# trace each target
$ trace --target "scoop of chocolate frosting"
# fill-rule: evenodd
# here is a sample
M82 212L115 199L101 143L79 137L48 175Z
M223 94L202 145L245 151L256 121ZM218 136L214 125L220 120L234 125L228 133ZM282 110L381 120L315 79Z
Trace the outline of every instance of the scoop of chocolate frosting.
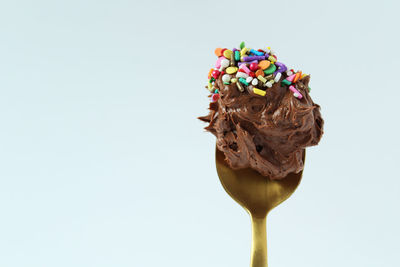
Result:
M297 90L303 95L301 99L294 97L292 92L285 86L278 82L266 90L266 96L255 95L252 90L239 91L236 83L224 84L220 76L215 82L214 86L218 90L220 97L216 102L210 103L209 114L198 119L210 123L205 129L217 136L217 148L223 152L229 165L233 169L238 169L251 167L263 175L273 179L281 179L291 172L300 172L304 167L303 157L304 149L309 146L317 145L323 133L323 120L320 113L320 106L314 103L309 95L308 86L310 76L305 77L297 82ZM283 74L281 80L285 78Z

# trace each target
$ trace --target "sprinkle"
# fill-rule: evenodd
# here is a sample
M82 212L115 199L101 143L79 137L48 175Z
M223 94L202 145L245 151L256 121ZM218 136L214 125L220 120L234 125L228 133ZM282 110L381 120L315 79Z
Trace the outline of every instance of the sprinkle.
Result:
M223 56L222 55L222 48L216 48L214 52L217 57Z
M302 74L301 78L299 79L301 80L307 76L309 75L307 74Z
M253 92L258 95L263 96L267 95L266 94L266 91L256 88L253 88Z
M265 79L270 80L274 78L274 76L275 75L271 74L267 76L265 76Z
M221 71L228 67L230 65L230 61L229 60L224 58L225 59L222 59L220 63L221 65L222 66L218 69Z
M240 43L240 49L243 49L245 46L245 42L244 41Z
M239 51L235 51L234 53L235 57L235 60L238 61L240 60L240 52Z
M278 68L276 72L275 73L279 72L280 73L285 72L287 69L286 65L283 65L285 64L279 62L275 62L275 64Z
M257 79L261 81L262 83L266 83L267 81L263 76L259 75L258 77L257 75Z
M213 90L213 85L210 83L208 83L208 89L211 93Z
M212 73L212 77L216 79L219 77L220 73L220 71L216 70L215 69Z
M245 73L249 74L250 72L250 71L245 64L243 64L238 68L244 70Z
M238 68L236 67L229 67L226 69L226 73L229 74L233 74L237 72L238 70Z
M257 86L258 84L258 80L257 79L253 79L251 83L253 86Z
M274 79L275 82L278 82L280 79L282 75L281 73L277 73Z
M299 91L292 85L290 85L289 88L289 90L293 92L295 97L299 99L301 99L303 97Z
M251 71L255 72L253 71L257 71L258 67L258 64L254 62L255 63L251 63L249 67Z
M247 51L248 51L246 47L245 47L241 49L240 54L242 56L246 55Z
M253 63L257 63L259 61L255 60L254 61L246 62L238 62L238 66L241 67L239 66L249 64Z
M249 83L251 83L253 79L253 77L248 77L247 79L246 77L246 82Z
M234 53L231 54L230 62L230 66L235 67L236 66L236 62Z
M231 76L227 74L225 74L222 76L222 80L224 83L228 83L228 85L231 79Z
M219 94L212 94L211 98L211 102L216 102L219 98Z
M241 78L239 77L244 78L246 78L250 76L243 72L237 72L236 75L237 78Z
M256 77L260 76L260 75L264 77L265 75L263 70L261 69L257 70L255 73Z
M241 82L236 82L236 84L238 88L238 89L240 92L244 92L244 88L243 87L240 83Z
M270 88L271 88L274 83L274 80L269 80L271 81L268 81L265 85Z
M239 82L240 82L246 85L250 85L249 84L246 80L247 79L245 79L241 77L240 79L239 77Z
M211 68L208 74L208 79L210 79L213 71L215 70L212 68Z
M308 87L308 92L312 91L311 90L311 87Z
M289 85L293 84L289 81L285 79L282 81L282 84Z
M268 60L272 62L276 62L276 58L272 56L270 56L269 55Z
M231 81L231 83L236 83L237 81L237 79L236 78L232 78Z
M297 72L293 80L293 83L295 83L300 79L302 72L300 71L301 72Z
M293 74L285 79L289 80L287 81L293 82L294 78L295 78L296 74Z
M219 92L218 88L217 90L216 88L214 93L217 94Z
M286 73L289 77L290 76L294 73L292 71L288 70L287 69Z
M265 71L264 69L264 73L267 75L274 73L276 70L276 66L273 64L271 64Z
M223 52L223 56L227 59L230 59L231 58L231 54L234 53L230 50L228 49Z
M245 56L247 57L243 57L242 60L242 61L249 62L247 61L260 60L264 60L265 58L265 56Z
M221 66L221 60L225 58L223 57L219 57L216 62L215 67L217 69L219 69Z
M267 69L270 65L271 64L270 61L266 60L263 60L259 62L258 65L262 70L263 70Z
M257 51L253 49L252 50L251 48L250 53L252 53L257 56L264 56L264 53L259 51Z

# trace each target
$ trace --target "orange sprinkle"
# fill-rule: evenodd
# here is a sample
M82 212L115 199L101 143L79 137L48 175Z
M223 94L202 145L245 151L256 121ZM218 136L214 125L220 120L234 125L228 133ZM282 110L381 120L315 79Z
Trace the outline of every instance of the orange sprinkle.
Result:
M214 50L216 56L218 57L222 56L222 48L216 48L215 51Z
M261 69L260 69L256 71L255 76L257 77L261 75L263 78L264 76L265 75L263 70Z
M267 69L270 65L270 61L267 60L263 60L259 62L258 65L262 70L263 70Z
M293 80L293 83L295 83L300 79L302 72L300 71L296 73L296 75Z
M208 79L210 79L212 75L212 73L214 70L215 69L211 68L208 74Z

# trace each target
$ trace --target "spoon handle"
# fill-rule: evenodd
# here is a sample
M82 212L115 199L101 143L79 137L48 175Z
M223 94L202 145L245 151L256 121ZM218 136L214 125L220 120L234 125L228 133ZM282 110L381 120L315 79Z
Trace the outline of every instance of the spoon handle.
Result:
M267 250L266 227L266 217L256 217L251 214L252 231L252 235L251 258L251 262L250 267L268 267L267 258Z

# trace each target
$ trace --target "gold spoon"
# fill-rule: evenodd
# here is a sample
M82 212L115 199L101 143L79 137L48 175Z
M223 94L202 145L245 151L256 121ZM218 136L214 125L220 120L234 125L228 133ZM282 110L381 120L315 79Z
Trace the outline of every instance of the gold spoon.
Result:
M277 206L291 196L298 186L301 180L302 175L302 171L296 174L291 173L281 180L272 180L267 177L263 176L254 170L249 168L238 170L234 170L229 167L225 160L223 152L216 149L216 166L218 175L223 186L226 192L248 212L251 218L252 228L251 267L267 267L267 251L266 228L266 217L270 210Z

